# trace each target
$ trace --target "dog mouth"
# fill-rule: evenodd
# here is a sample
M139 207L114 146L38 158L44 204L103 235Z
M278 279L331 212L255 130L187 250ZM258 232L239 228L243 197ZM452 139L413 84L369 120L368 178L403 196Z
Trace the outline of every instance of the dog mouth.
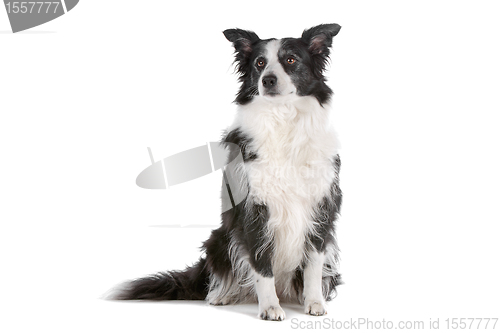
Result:
M263 93L263 96L268 97L275 98L273 97L283 96L287 96L292 95L296 92L295 91L291 91L285 94L286 93L283 93L275 91L267 91Z

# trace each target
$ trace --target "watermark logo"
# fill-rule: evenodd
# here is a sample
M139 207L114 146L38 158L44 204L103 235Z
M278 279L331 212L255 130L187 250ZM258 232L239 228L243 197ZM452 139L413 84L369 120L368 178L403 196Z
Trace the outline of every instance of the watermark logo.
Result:
M321 320L302 320L294 317L291 321L291 328L302 330L338 330L342 331L353 330L366 330L370 331L379 330L394 330L398 331L409 330L423 330L427 331L450 330L495 330L498 322L499 318L475 317L465 317L461 318L429 318L429 320L388 320L384 318L380 320L375 320L368 318L352 318L345 320L340 320L332 318L325 318Z
M222 145L218 142L211 142L205 145L190 149L157 161L154 159L152 151L149 147L148 150L152 164L146 168L137 176L136 183L139 187L147 189L166 189L172 186L196 179L217 171L222 170L223 177L222 194L222 212L228 211L243 201L248 196L248 187L247 183L244 179L242 171L243 165L243 157L238 145L231 143L225 143Z
M13 33L29 29L40 25L55 19L65 14L74 8L80 0L39 1L20 1L4 0L4 3Z

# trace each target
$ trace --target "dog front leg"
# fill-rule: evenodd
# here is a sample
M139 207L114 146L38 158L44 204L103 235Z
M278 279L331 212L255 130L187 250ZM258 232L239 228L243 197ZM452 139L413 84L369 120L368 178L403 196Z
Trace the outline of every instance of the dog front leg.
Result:
M311 252L307 265L304 270L304 295L305 313L312 315L318 316L326 314L326 306L322 291L322 276L325 253Z
M259 307L259 318L266 320L271 320L280 321L285 319L285 313L279 304L279 300L276 293L274 277L264 276L255 271L254 274L254 284L258 299Z
M253 204L247 211L247 213L244 230L249 252L249 260L253 270L252 275L255 291L257 295L259 306L259 318L266 320L273 320L280 321L285 319L285 314L283 310L280 306L276 291L272 267L272 241L265 232L269 217L269 213L266 205L258 204Z

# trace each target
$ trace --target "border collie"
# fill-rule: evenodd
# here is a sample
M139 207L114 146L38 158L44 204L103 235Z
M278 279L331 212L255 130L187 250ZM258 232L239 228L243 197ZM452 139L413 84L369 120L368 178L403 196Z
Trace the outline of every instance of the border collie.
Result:
M245 200L222 214L222 223L203 244L204 255L196 264L184 270L160 273L126 283L113 298L123 300L139 299L162 300L205 300L214 305L222 305L258 301L260 318L267 320L282 320L286 317L279 301L303 303L307 314L319 316L326 313L325 302L331 299L336 287L341 281L337 271L338 251L335 235L335 223L338 217L342 198L339 182L340 159L338 155L339 143L329 121L329 102L333 91L325 83L324 71L328 61L333 37L341 30L338 24L324 24L305 30L300 38L260 39L254 32L238 29L229 29L222 32L235 48L235 63L241 86L236 98L238 112L234 123L225 133L222 141L232 149L238 146L244 160L237 173L248 188L248 194Z

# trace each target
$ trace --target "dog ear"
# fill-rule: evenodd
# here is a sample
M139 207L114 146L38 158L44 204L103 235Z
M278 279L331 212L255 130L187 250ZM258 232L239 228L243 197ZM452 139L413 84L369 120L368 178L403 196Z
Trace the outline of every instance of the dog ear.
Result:
M337 24L323 24L311 28L304 31L301 38L308 46L309 50L313 55L318 54L323 54L327 56L329 52L328 48L331 47L333 37L337 35L341 28L341 26Z
M231 42L232 42L235 49L237 53L244 57L248 57L251 53L253 49L253 44L261 39L254 33L255 32L239 29L226 29L223 33L226 38Z

